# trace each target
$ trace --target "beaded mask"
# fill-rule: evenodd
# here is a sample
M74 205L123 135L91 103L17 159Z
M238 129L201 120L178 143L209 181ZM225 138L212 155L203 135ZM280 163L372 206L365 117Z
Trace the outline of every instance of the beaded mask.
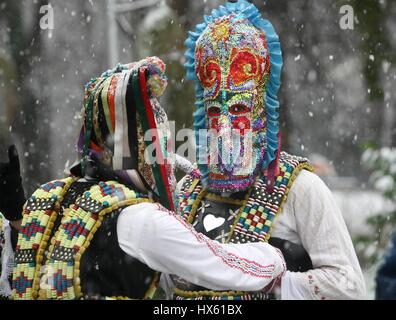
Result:
M201 172L204 185L210 190L222 192L233 192L245 190L251 186L259 173L264 172L268 175L275 175L277 166L276 160L279 147L278 138L278 102L276 96L279 86L280 71L282 63L279 40L270 23L263 19L255 6L243 0L236 3L228 3L213 11L211 16L205 16L205 22L196 26L196 32L189 32L189 37L186 41L187 77L196 81L197 110L194 115L196 135L198 165ZM274 161L275 169L268 171L268 167Z
M86 86L84 101L84 123L78 144L78 149L82 158L82 166L91 158L112 172L126 184L131 183L143 191L151 190L155 192L163 205L174 210L173 192L176 184L172 162L171 140L169 123L165 112L160 105L157 98L162 94L166 86L165 65L158 57L150 57L137 62L124 65L119 64L115 69L107 71L98 78L92 79Z

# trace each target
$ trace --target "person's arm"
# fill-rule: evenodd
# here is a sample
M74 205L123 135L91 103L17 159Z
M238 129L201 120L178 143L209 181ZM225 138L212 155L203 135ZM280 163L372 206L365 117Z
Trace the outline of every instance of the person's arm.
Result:
M22 212L23 206L26 200L22 183L22 179L20 175L20 166L19 159L16 147L13 145L8 148L8 155L9 161L5 163L0 163L0 210L13 228L17 231L19 231L22 220Z
M318 176L305 170L298 176L291 189L284 209L292 213L296 222L296 231L300 238L302 244L311 258L314 269L306 272L293 272L287 271L282 278L281 287L281 293L282 299L363 299L365 295L365 285L360 266L348 231L340 211L330 191Z
M128 207L121 212L117 224L118 241L122 250L146 264L154 270L170 274L175 274L192 283L214 290L240 290L253 291L262 290L271 284L285 272L286 268L282 254L279 250L266 243L230 244L224 244L211 240L202 234L198 233L178 216L164 209L159 204L144 203Z

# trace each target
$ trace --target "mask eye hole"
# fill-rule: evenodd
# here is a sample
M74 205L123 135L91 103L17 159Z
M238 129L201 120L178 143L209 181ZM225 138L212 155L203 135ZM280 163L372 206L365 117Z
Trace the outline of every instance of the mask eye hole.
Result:
M208 115L211 116L219 116L220 114L220 107L214 106L212 106L208 108Z
M240 104L235 104L229 107L229 112L234 115L243 114L241 113L246 113L250 110L249 109L246 105Z

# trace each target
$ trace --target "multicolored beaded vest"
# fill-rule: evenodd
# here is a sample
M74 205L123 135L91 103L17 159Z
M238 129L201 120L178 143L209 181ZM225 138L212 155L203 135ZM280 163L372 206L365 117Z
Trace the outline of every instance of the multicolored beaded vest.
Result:
M314 171L307 159L295 156L282 152L280 157L279 172L272 190L268 189L265 176L258 178L253 186L245 193L233 194L229 197L223 197L204 189L200 181L187 176L181 188L180 199L180 208L186 221L194 226L195 230L223 243L230 243L266 242L270 239L275 218L281 212L289 191L297 175L304 169ZM173 295L175 299L219 300L250 299L270 299L268 295L262 292L211 291L180 281L175 276L174 280L176 288ZM225 221L222 225L208 228L207 220L217 220Z
M117 217L123 208L142 202L151 202L147 197L115 181L95 182L90 185L68 205L62 208L64 200L69 195L73 185L81 183L75 178L69 177L62 180L53 181L43 185L29 198L25 205L22 226L18 239L15 255L16 266L13 273L13 299L103 299L108 297L101 289L97 287L97 283L110 286L105 292L111 292L111 296L124 296L132 291L126 287L135 285L137 280L144 283L144 292L138 292L137 295L129 298L143 298L153 294L153 285L156 281L157 274L152 270L135 259L126 255L118 246L116 228ZM121 267L135 267L133 272L126 270ZM117 266L117 261L130 261ZM122 286L114 287L118 282Z

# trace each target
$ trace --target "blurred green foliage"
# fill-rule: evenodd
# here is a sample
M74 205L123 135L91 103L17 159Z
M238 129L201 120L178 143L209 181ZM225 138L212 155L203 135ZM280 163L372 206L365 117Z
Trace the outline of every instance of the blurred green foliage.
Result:
M387 246L390 239L391 234L396 231L396 148L385 148L377 149L369 148L364 153L362 157L362 162L365 167L372 172L370 178L370 182L375 189L382 194L387 201L387 205L389 206L389 210L377 214L367 219L367 223L370 227L372 232L367 235L357 237L354 239L359 256L364 264L369 265L376 263L383 254L384 250Z

